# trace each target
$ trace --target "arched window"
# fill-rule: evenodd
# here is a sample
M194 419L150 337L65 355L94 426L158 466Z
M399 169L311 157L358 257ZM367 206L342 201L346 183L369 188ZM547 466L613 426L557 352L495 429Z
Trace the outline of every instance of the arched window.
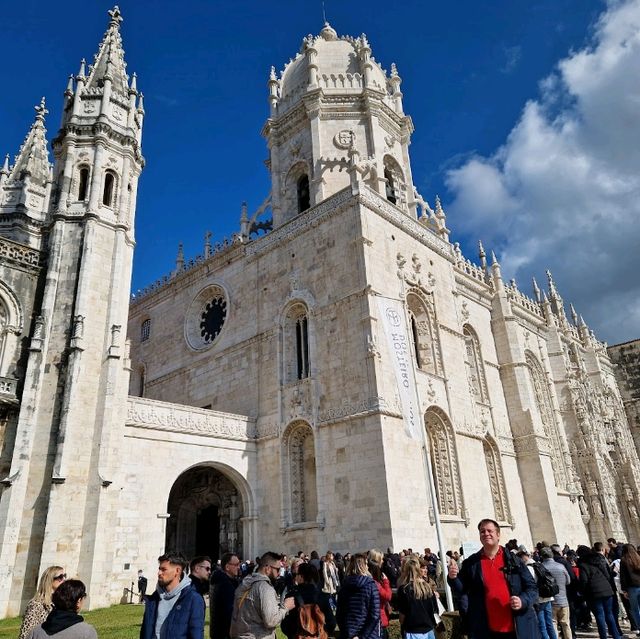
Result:
M422 370L438 375L442 375L441 353L439 340L436 328L432 296L427 299L416 293L410 292L407 296L407 304L411 326L417 365Z
M287 517L289 524L293 524L316 521L317 515L317 497L315 451L313 431L307 423L299 422L290 427L284 438L285 455L288 486L284 487L283 494L289 495L289 513Z
M78 200L81 201L85 201L87 198L89 178L89 169L87 166L83 166L80 168L79 175Z
M552 465L556 487L564 489L569 489L569 478L566 465L563 459L564 444L558 428L553 409L553 405L547 378L541 365L537 359L530 351L525 351L525 358L530 374L536 406L543 425L545 434L549 441Z
M464 325L463 330L465 345L465 361L469 383L473 397L479 402L488 402L486 378L480 350L479 342L476 332L468 325Z
M453 428L447 417L439 408L429 408L426 414L425 422L428 437L432 468L435 482L439 511L443 515L462 517L464 513L456 448L455 449Z
M498 522L510 522L511 518L506 489L506 485L503 472L500 454L496 443L488 437L483 440L483 447L490 488L494 506L495 518Z
M310 374L309 329L308 309L304 303L296 303L289 308L285 316L283 340L284 377L285 383L289 383L308 378Z
M150 336L151 320L148 318L142 322L140 336L141 342L148 340Z
M298 179L297 184L297 194L298 214L310 208L310 196L309 179L308 175L304 174Z
M390 155L386 155L383 159L383 174L385 181L385 196L388 201L399 207L403 207L406 201L404 174L398 162Z
M385 185L386 199L395 205L397 201L394 178L389 168L384 168L384 177L386 181Z
M115 194L115 190L116 178L114 173L108 170L105 174L104 184L103 199L102 201L103 205L112 207Z

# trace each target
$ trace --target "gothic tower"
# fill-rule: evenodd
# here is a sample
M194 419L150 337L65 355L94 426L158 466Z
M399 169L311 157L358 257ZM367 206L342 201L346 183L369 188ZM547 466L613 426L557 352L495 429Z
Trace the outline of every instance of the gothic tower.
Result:
M404 114L400 89L401 80L393 64L389 76L371 55L371 49L365 35L355 38L344 36L339 38L331 26L327 22L319 35L304 37L300 53L284 67L279 79L272 67L269 83L270 116L263 130L270 149L269 165L272 179L272 203L274 229L288 221L304 210L319 203L350 184L349 165L355 162L366 184L410 215L415 213L415 200L408 149L413 128L411 118Z
M78 76L70 77L65 94L61 129L53 142L55 161L51 177L47 168L43 104L16 164L2 179L5 192L9 187L15 221L11 238L24 244L41 244L45 251L41 290L34 304L34 319L29 342L23 384L8 473L0 497L0 616L17 613L23 601L31 596L37 576L45 566L59 564L86 581L92 606L109 604L106 591L113 562L113 527L106 524L112 517L118 490L115 469L122 432L129 373L123 332L127 318L134 240L134 223L137 182L144 164L140 146L144 111L141 94L136 90L136 77L127 76L120 33L121 13L115 6L93 64L87 69L83 60ZM8 212L2 206L0 228L4 234Z

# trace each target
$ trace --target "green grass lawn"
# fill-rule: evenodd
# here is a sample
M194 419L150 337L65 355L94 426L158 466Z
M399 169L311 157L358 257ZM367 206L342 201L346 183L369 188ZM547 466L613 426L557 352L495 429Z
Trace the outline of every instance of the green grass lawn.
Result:
M144 608L140 605L117 605L111 607L83 613L85 620L96 628L99 639L138 639ZM0 620L0 639L17 639L20 628L21 617ZM392 620L389 629L390 639L399 639L399 625L397 620ZM208 626L208 610L204 637L208 639L209 635ZM286 639L278 627L277 639Z

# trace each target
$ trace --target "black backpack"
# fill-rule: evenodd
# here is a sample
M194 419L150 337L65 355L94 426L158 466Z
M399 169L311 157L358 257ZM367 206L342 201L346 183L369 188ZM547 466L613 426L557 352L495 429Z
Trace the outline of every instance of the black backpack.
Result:
M555 579L549 570L544 567L541 563L534 563L533 568L536 575L537 586L540 597L545 598L553 597L559 593L559 587Z

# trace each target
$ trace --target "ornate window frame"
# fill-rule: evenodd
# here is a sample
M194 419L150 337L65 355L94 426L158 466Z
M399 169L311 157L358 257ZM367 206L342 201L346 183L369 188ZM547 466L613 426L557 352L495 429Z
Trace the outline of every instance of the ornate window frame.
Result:
M465 346L465 361L471 395L478 403L489 404L488 390L485 371L482 356L478 335L470 324L463 324L463 331Z
M438 501L438 508L443 520L455 521L466 520L466 513L464 505L454 428L450 420L444 411L438 407L430 406L425 413L424 421L429 445L429 451Z
M488 433L482 441L489 481L490 491L492 498L494 507L495 519L501 524L507 524L511 525L512 519L501 457L497 443Z
M418 369L442 377L443 371L440 337L438 332L433 299L425 299L424 295L412 287L406 294L406 307L408 315L411 339ZM416 334L419 338L416 344Z
M570 490L572 483L572 479L565 464L563 439L557 422L547 376L539 360L530 350L525 350L525 360L528 369L536 407L544 429L544 433L548 439L555 484L561 490Z
M310 424L302 420L296 420L287 426L282 436L281 445L282 503L282 524L283 531L320 527L318 520L318 501L315 434Z

